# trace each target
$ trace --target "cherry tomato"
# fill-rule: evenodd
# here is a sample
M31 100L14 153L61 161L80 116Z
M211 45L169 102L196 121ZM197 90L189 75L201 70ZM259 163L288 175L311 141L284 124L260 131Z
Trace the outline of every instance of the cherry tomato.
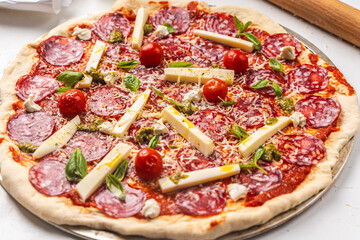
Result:
M221 97L224 101L228 91L228 88L225 82L219 79L215 78L210 78L212 79L207 80L204 85L203 88L203 94L207 101L212 102L218 102L222 101L218 98Z
M247 56L240 50L238 49L234 49L229 51L225 54L223 62L226 68L229 69L234 70L236 74L244 71L248 68L249 65Z
M135 160L135 169L138 176L143 179L147 180L151 180L156 178L159 177L162 171L163 167L162 158L159 153L155 150L150 148L146 148L141 150L137 153Z
M58 106L61 114L65 116L72 116L80 114L85 108L86 102L86 98L82 91L81 91L77 89L70 89L61 95L58 101Z
M164 55L162 47L157 43L153 42L150 42L141 47L139 55L140 60L141 64L146 66L147 67L154 67L158 65L162 62Z

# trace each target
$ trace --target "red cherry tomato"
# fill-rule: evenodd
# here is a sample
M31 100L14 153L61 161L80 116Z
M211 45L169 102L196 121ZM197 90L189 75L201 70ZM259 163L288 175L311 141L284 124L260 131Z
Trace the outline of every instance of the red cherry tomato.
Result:
M140 60L141 64L146 66L147 67L153 67L157 66L162 62L164 55L162 47L157 43L153 42L150 42L141 47L139 55Z
M207 101L212 102L218 102L222 101L219 99L219 97L224 100L227 94L228 90L228 88L225 82L219 79L215 78L210 78L212 79L207 80L204 85L203 88L203 94Z
M225 54L223 62L226 68L229 69L234 70L236 74L244 71L248 68L249 65L247 56L240 50L238 49L234 49L229 51Z
M77 89L70 89L61 95L58 101L58 106L61 114L65 116L72 116L80 114L85 108L86 102L86 98L82 91L81 91Z
M162 157L160 155L156 150L150 148L146 148L141 150L137 153L135 160L135 169L138 176L143 179L147 180L151 180L156 178L159 177L162 171L163 167Z

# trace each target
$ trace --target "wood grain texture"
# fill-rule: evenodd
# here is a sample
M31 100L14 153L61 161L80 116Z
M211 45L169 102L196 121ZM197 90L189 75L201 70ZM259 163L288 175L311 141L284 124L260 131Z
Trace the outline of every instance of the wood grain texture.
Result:
M297 15L339 37L359 47L360 47L360 11L344 3L337 0L268 0L268 1Z

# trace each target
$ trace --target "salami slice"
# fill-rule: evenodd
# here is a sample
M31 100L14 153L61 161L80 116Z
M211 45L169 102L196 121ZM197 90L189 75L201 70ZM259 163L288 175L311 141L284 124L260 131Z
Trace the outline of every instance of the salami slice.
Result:
M184 171L188 172L202 169L207 168L215 167L223 165L223 159L220 153L216 152L216 151L211 155L208 158L203 155L198 151L196 149L192 148L188 147L190 148L184 148L180 150L179 151L176 156L178 164L179 164Z
M23 113L16 115L10 119L7 126L7 130L10 137L14 140L18 142L23 142L38 145L50 136L53 132L54 127L55 123L52 117L46 113L42 112L36 112L32 113Z
M67 179L65 175L65 169L66 163L55 159L46 159L37 164L30 168L29 173L29 181L37 191L48 196L58 196L63 194L67 192L72 189L72 185Z
M84 47L83 43L77 40L71 38L60 36L53 36L40 43L38 50L40 56L45 59L45 61L52 65L59 66L67 66L71 64L79 61L82 57L84 53Z
M47 96L51 94L55 93L56 89L59 85L57 81L55 79L38 75L25 75L21 77L20 77L16 84L16 88L17 96L21 99L25 101L29 96L30 94L34 94L35 96L33 101L36 102L40 101Z
M110 35L113 31L115 29L120 32L121 32L125 40L130 33L131 29L130 21L129 23L128 19L118 12L119 13L111 13L100 18L93 24L92 31L99 37L104 41L108 41Z
M164 52L164 56L166 59L173 60L180 60L188 55L190 49L190 45L189 42L188 42L176 37L171 37L163 39L159 39L153 40L156 42L160 44L163 48Z
M235 38L239 31L234 23L233 16L226 13L216 12L217 13L212 13L207 16L205 26L206 30L208 31L217 33L230 36Z
M288 34L284 33L280 33L269 36L263 43L262 46L262 52L269 57L272 57L277 58L278 55L280 55L282 48L286 47L287 46L291 46L295 48L295 52L296 58L302 51L302 47L301 43L292 36Z
M213 42L205 40L199 38L195 40L191 47L191 56L188 57L190 62L197 63L197 65L207 67L212 66L210 65L221 63L226 53L230 48L226 47L222 45L216 44Z
M124 113L128 106L130 98L127 93L116 87L108 86L103 86L95 89L91 94L91 96L88 102L88 106L90 111L97 115L101 116L110 117L117 116Z
M288 80L291 89L300 93L312 93L317 91L324 90L328 86L329 80L327 70L319 66L307 64L304 64L300 66L293 69L288 75Z
M65 146L65 151L70 155L76 148L80 149L85 158L88 162L101 159L103 157L108 153L112 145L112 141L104 135L100 133L82 132L81 131L76 133L68 143L66 147Z
M228 128L231 124L231 119L225 115L215 110L200 110L195 112L195 113L188 117L188 119L204 133L210 138L214 141L221 141L228 136L230 132Z
M143 208L145 199L145 195L143 191L138 189L131 188L128 184L124 184L124 187L126 196L125 201L122 201L114 195L107 189L105 187L96 194L95 198L95 202L98 208L102 211L107 215L114 218L127 217L133 216L137 213Z
M295 107L295 111L301 112L306 118L306 123L309 127L314 128L318 128L325 127L329 126L336 121L340 114L341 110L341 106L337 100L333 98L330 98L318 96L309 96L302 99L296 103Z
M176 195L175 200L177 207L181 210L183 214L194 216L209 216L214 215L219 213L223 210L226 205L226 198L225 191L223 187L218 185L211 185L209 186L193 188L181 191Z
M272 86L273 86L273 82L277 83L284 93L286 90L286 82L282 76L273 70L267 69L262 69L251 73L251 74L247 80L247 87L259 93L264 96L269 97L276 97L275 93ZM267 87L259 89L252 89L251 86L263 80L267 80L271 81Z
M155 29L158 25L167 24L169 24L174 27L175 31L175 34L180 34L186 32L186 31L189 27L190 23L190 16L187 10L184 9L179 7L173 7L169 8L164 8L155 14L150 18L150 22L154 25Z
M165 81L161 80L164 70L161 68L141 68L137 67L137 68L130 71L129 72L134 75L138 77L140 81L140 89L144 90L149 89L153 86L153 87L160 88L165 85Z
M295 164L302 166L308 166L314 164L316 164L324 158L326 150L324 145L322 141L314 136L306 134L307 135L285 135L279 139L278 145L278 149L282 152L282 159L287 162Z

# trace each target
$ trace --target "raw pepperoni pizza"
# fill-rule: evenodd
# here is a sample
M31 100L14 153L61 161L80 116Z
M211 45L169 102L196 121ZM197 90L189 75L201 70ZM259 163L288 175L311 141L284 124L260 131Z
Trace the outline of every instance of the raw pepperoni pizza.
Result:
M57 224L82 225L98 229L106 229L125 235L139 235L152 238L189 239L212 239L233 231L241 230L260 224L306 200L331 182L331 171L344 144L357 132L359 125L359 113L356 94L338 69L326 63L278 25L257 11L236 6L210 7L198 2L180 3L171 2L119 1L110 11L60 25L33 43L26 45L6 70L1 83L1 173L4 187L23 205L40 217Z

